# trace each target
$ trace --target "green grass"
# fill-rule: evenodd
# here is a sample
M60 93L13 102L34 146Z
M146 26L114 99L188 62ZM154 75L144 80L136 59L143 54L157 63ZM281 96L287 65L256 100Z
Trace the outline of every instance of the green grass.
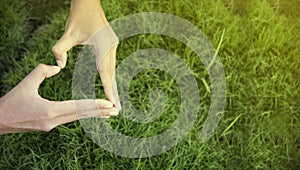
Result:
M20 3L17 3L9 1L3 1L0 10L0 26L1 24L0 30L1 34L0 39L0 45L1 43L0 49L1 53L0 54L0 72L2 73L8 70L13 64L13 60L20 58L19 55L22 54L24 42L28 35L29 34L27 30L28 25L28 18L27 20L28 14L24 9L25 1L21 1ZM0 83L1 89L3 88L2 83ZM2 89L0 93L2 96L3 94ZM2 75L1 73L0 78L2 80Z
M138 48L161 48L175 53L182 57L194 72L200 89L201 101L200 114L190 133L176 146L167 152L150 158L132 159L118 156L104 150L91 141L83 131L78 121L57 127L49 133L41 132L14 134L0 136L0 169L127 169L300 169L300 109L299 105L300 97L300 33L300 0L253 0L245 1L241 0L193 1L186 0L178 1L157 0L149 1L139 0L117 1L113 0L101 2L109 21L134 13L150 11L162 12L176 15L188 20L202 30L210 39L216 48L225 29L224 38L220 47L219 55L222 61L226 73L227 89L227 105L223 116L214 136L204 144L198 143L199 133L209 108L210 100L210 94L205 87L203 80L209 81L200 60L195 59L195 55L188 47L168 37L150 34L133 37L121 42L117 54L118 64ZM55 59L50 49L62 34L68 13L67 5L69 2L59 1L63 8L57 8L54 4L50 9L45 11L45 16L41 14L45 8L44 1L40 0L37 5L27 4L22 1L3 1L0 8L1 37L0 58L3 76L3 93L12 88L34 68L38 63L55 64ZM127 135L138 137L143 136L152 136L160 133L167 129L176 118L179 105L178 100L180 96L176 84L168 85L171 78L168 74L155 70L146 70L138 75L135 80L131 82L131 100L134 105L141 110L149 109L150 105L148 96L151 88L160 87L168 96L167 109L157 121L146 124L138 124L121 117L114 118L109 121L115 129ZM76 47L69 54L68 65L60 74L46 81L40 89L40 94L44 97L54 100L65 100L72 99L72 75L75 63L80 47ZM98 97L105 97L100 87L97 91ZM32 11L35 6L40 6L41 10ZM16 58L11 60L6 57Z

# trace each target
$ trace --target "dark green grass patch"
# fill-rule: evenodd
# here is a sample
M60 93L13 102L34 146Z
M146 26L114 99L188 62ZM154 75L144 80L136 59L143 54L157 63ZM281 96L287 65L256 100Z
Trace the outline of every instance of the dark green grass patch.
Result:
M13 66L13 61L19 59L21 54L24 50L23 46L25 41L29 34L28 31L28 12L23 8L26 6L24 1L21 1L18 3L11 1L5 0L1 2L0 15L0 34L1 32L0 39L0 80L0 95L2 96L4 92L2 91L3 87L2 82L1 84L3 72L7 71L9 68Z

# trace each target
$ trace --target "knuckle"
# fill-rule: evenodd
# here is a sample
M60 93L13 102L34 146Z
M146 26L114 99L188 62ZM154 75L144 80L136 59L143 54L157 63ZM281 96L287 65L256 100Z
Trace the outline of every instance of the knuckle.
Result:
M41 63L36 67L41 70L42 70L42 71L46 69L47 66L45 64Z
M41 68L45 66L45 64L41 63L39 63L38 66L39 67Z
M59 52L58 53L58 49L57 45L55 45L52 47L52 51L54 54L58 54Z
M52 47L52 53L56 56L62 53L63 53L64 49L65 50L62 44L60 43L59 45L58 43L56 44Z
M100 74L102 74L102 76L105 76L106 73L107 75L108 71L104 66L100 65L98 68L99 75Z
M74 36L77 36L79 35L76 35L76 32L75 30L71 29L67 29L64 33L62 37L63 38L70 38ZM78 34L80 33L77 33Z

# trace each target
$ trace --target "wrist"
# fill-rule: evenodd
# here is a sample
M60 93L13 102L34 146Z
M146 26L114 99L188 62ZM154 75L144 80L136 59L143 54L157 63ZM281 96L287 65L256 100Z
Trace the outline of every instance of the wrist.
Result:
M108 23L105 16L104 11L103 11L99 0L87 0L89 1L81 0L72 0L71 5L70 12L66 28L65 34L69 35L78 36L77 40L78 39L80 39L80 42L86 41L87 39L88 38L98 30L107 25ZM77 35L73 34L77 32Z
M11 133L12 128L8 126L7 127L8 121L7 116L9 113L10 112L6 109L10 106L7 106L7 102L5 97L7 94L6 95L0 98L0 134L4 134Z
M5 119L4 121L5 117L4 119L5 112L3 104L3 99L4 101L3 97L1 98L0 99L0 134L3 134L2 131L3 130L7 127L4 125Z
M80 15L88 16L92 16L96 17L97 15L97 19L104 24L104 25L108 23L108 22L105 16L104 12L102 8L99 0L90 0L86 1L82 0L72 0L70 9L70 13L74 13Z

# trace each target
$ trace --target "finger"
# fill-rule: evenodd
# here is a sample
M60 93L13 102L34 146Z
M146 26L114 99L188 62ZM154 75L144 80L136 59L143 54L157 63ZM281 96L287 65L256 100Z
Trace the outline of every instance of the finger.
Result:
M25 81L31 84L32 87L37 88L38 88L43 81L47 78L51 77L59 73L61 69L57 66L52 66L43 64L39 64L24 80Z
M49 124L50 124L50 126L48 129L51 129L59 125L71 122L82 119L91 118L110 118L109 112L110 114L111 110L114 110L114 108L111 109L97 110L92 111L88 111L83 114L79 115L81 116L79 118L78 115L75 114L63 115L52 120L51 121ZM51 124L52 124L54 125L51 126Z
M115 46L106 54L101 63L98 63L97 68L99 72L104 90L106 96L108 100L112 102L114 104L116 104L116 100L114 96L113 85L114 77L115 73L116 57L115 59L117 45Z
M55 56L57 64L60 68L64 68L66 66L67 58L67 53L70 49L78 44L78 43L74 37L76 36L73 36L63 35L54 46L53 45L52 51Z
M115 104L115 99L113 94L112 83L112 77L108 74L101 73L100 75L104 91L107 98L110 102L115 105L116 103Z
M117 112L117 109L115 108L110 108L112 109L107 109L99 110L89 111L82 113L79 115L77 115L77 118L78 120L88 118L109 118L114 115L109 114L112 112Z
M79 117L75 114L65 115L60 116L48 121L46 125L42 126L45 128L39 130L47 131L48 132L54 128L58 126L63 124L68 123L75 121L79 119L92 118L102 118L106 119L111 117L108 115L107 117L107 112L110 112L111 109L105 109L105 110L98 111L100 110L93 111L89 111ZM101 112L101 115L98 113ZM31 129L30 131L32 131Z
M54 108L54 113L58 114L54 116L58 117L56 116L67 115L77 115L78 119L87 117L88 113L92 112L95 113L89 116L93 117L110 116L114 116L118 115L118 111L114 108L112 103L106 100L99 99L95 100L88 99L85 99L81 100L76 100L70 101L56 102L56 104Z
M122 108L121 109L121 104L119 98L117 87L117 84L115 78L114 79L112 83L112 86L113 96L115 100L115 106L120 112Z

